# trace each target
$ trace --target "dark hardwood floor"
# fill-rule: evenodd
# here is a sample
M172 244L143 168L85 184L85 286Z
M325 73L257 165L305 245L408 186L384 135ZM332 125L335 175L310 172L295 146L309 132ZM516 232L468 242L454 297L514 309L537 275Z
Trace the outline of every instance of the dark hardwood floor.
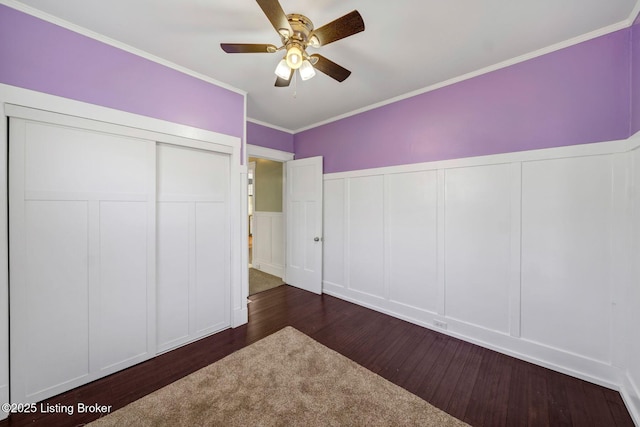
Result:
M500 354L326 295L319 296L288 286L280 287L250 297L248 325L224 331L102 379L47 400L43 405L55 408L56 404L76 407L76 403L110 405L115 410L133 401L266 336L289 324L323 344L339 352L372 371L408 390L458 418L474 426L634 426L618 392L614 391ZM14 414L0 426L77 426L95 419L97 414Z

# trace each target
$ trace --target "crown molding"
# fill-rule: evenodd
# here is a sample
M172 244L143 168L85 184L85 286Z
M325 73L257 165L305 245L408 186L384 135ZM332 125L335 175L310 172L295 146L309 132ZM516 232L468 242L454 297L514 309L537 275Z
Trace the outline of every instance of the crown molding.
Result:
M636 20L636 19L640 19L640 0L636 0L636 1L635 5L630 14L627 20L628 20L628 25L630 26L634 24Z
M282 127L265 122L255 119L248 117L247 117L246 121L249 122L262 126L270 128L276 130L291 134L296 134L293 130Z

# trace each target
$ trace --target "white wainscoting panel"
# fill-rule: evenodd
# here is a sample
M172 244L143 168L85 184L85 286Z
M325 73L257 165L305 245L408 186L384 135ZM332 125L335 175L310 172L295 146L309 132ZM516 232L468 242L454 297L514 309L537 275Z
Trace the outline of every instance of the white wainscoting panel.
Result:
M381 174L377 176L363 177L351 179L349 186L348 225L348 235L349 249L348 253L349 267L348 287L352 290L362 293L370 297L385 298L384 281L384 231L383 226L384 178Z
M614 237L632 226L627 223L617 226L618 234L612 232L614 220L627 221L625 215L613 215L613 209L631 205L628 194L634 194L632 219L640 212L638 194L640 172L635 171L633 187L623 178L630 175L614 169L613 155L618 169L633 163L623 161L633 155L636 169L640 163L640 148L632 152L628 141L612 142L338 173L325 175L325 240L324 292L456 337L609 387L622 387L621 378L625 377L626 401L638 402L640 378L640 339L628 338L627 355L615 359L628 361L625 375L611 357L614 341L613 329L621 323L611 313L627 313L628 325L640 324L640 266L640 227L635 223L632 288L626 301L619 301L620 287L612 283L621 277L612 270L613 246L625 240Z
M344 286L345 280L345 225L346 217L345 213L346 179L333 180L326 181L324 187L324 246L323 281L340 287Z
M283 277L284 271L284 220L282 212L270 212L256 211L254 214L254 228L253 232L254 258L252 263L253 267L260 270L278 277Z
M393 174L386 176L385 199L386 240L387 249L386 256L388 271L388 295L389 301L433 313L437 312L437 296L438 292L437 273L437 174L435 170L401 174Z
M511 200L510 169L508 164L449 169L445 173L445 266L446 288L445 316L505 334L509 332L509 278L510 264Z
M606 363L610 362L611 310L610 256L612 213L612 171L611 156L592 156L523 163L522 176L522 338Z

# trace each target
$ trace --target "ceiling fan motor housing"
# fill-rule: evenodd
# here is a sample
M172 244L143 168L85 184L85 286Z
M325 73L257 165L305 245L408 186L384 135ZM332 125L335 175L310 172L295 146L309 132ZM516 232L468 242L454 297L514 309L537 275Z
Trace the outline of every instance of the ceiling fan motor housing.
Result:
M314 28L313 24L311 20L305 16L300 14L288 14L287 18L293 33L288 39L290 41L294 40L299 42L305 46Z

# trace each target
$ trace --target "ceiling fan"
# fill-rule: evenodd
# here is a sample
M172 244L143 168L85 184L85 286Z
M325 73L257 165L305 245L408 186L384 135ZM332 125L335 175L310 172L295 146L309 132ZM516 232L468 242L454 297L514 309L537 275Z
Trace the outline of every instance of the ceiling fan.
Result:
M365 30L364 22L360 14L355 10L315 30L311 20L302 14L285 14L278 0L256 0L259 5L281 38L282 46L278 47L271 44L237 44L221 43L221 48L227 53L274 53L286 49L286 54L279 63L275 71L277 78L275 87L288 87L296 69L303 81L313 77L316 69L340 82L349 77L352 72L319 54L309 55L306 51L307 47L318 48Z

